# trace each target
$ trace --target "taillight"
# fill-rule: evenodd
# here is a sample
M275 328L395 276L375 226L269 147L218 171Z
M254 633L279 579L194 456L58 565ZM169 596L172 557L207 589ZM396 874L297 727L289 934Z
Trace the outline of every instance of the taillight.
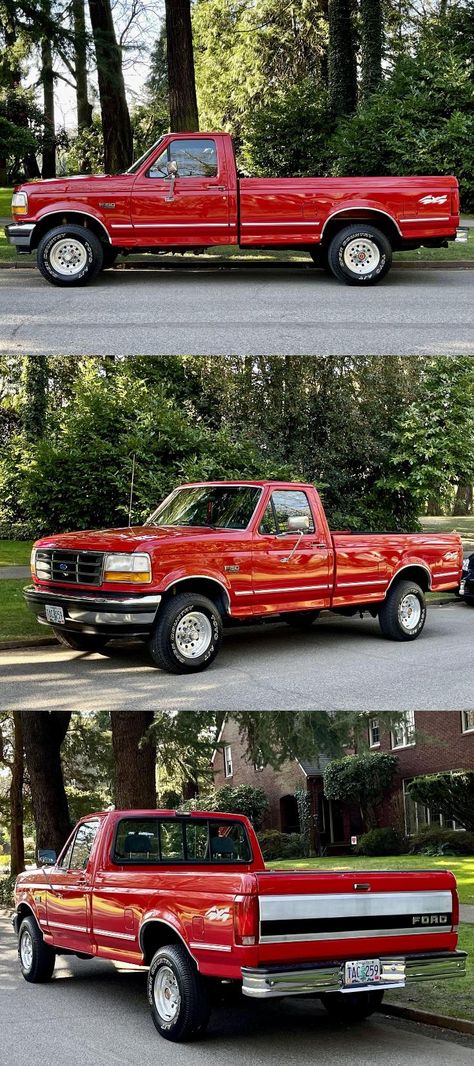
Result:
M234 900L234 939L236 944L246 946L256 945L258 938L258 897L255 895L237 895Z
M453 927L457 927L459 922L459 898L457 890L453 890L452 917L452 923Z
M459 193L458 189L453 189L451 192L451 215L459 215L459 209L460 205L459 200Z

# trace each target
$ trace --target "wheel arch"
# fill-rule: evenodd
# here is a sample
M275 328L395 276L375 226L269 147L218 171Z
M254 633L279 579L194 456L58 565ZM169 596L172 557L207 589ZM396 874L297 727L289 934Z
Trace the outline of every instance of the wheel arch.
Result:
M231 615L230 593L224 583L217 578L207 575L197 574L195 575L188 575L174 579L168 584L163 594L163 600L166 602L175 595L181 592L191 591L198 592L212 600L222 615Z
M432 584L432 575L430 569L424 564L417 561L412 563L408 563L399 568L392 577L386 591L386 596L392 586L400 580L412 580L419 584L423 592L427 592L431 590Z
M320 240L321 245L327 246L338 231L351 224L370 222L382 231L394 247L399 243L403 236L396 220L393 216L379 207L374 207L365 205L341 207L338 211L333 212L326 220L322 228Z
M190 950L183 933L178 930L175 924L161 917L155 916L151 916L142 922L139 933L139 943L143 956L145 964L149 965L154 955L159 948L171 943L182 944L198 969L199 969L197 961Z
M64 210L49 211L39 217L35 225L31 239L31 249L37 248L40 240L49 230L59 226L70 224L78 225L90 230L104 243L111 245L111 238L104 223L96 216L87 211L76 208L65 207Z
M42 936L43 932L37 916L32 905L22 900L16 907L16 913L18 916L18 931L25 917L33 917L38 929Z

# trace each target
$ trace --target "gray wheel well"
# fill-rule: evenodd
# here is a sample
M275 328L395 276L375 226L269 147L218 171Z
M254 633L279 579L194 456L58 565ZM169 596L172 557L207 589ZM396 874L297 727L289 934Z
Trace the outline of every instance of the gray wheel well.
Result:
M51 212L38 221L33 232L31 247L36 248L44 234L55 227L70 223L81 226L88 229L96 235L102 242L108 246L110 244L105 227L97 220L92 217L79 212L69 211L63 212Z
M394 578L390 586L391 589L402 580L414 581L420 586L423 592L429 591L431 584L429 573L422 567L416 564L414 564L401 570Z
M210 578L202 577L190 577L185 579L177 581L167 589L164 595L164 599L168 600L175 595L188 591L197 592L205 596L213 602L223 617L229 613L229 601L228 596L224 588L216 581Z
M371 224L383 232L389 241L392 247L396 247L401 238L396 225L389 216L375 210L365 212L361 209L353 214L349 213L346 217L338 215L328 221L324 229L321 240L321 246L327 247L337 232L353 224L366 223Z
M168 944L179 944L187 948L186 944L176 931L169 925L157 919L145 924L140 935L140 943L144 958L145 964L149 965L156 951Z

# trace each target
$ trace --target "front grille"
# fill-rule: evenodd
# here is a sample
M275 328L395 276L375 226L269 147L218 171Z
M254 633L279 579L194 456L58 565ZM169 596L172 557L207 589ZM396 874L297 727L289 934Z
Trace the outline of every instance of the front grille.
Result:
M102 581L102 577L104 553L100 552L82 552L51 549L46 550L40 549L36 551L36 572L38 579L50 582L58 582L65 584L100 585Z

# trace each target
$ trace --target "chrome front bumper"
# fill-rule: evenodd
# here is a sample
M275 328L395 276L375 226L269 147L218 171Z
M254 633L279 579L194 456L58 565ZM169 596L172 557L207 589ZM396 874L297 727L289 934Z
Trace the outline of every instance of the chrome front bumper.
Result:
M403 987L416 981L437 980L447 978L465 976L467 954L461 951L419 954L413 956L382 958L382 980L375 984L343 987L344 963L339 961L317 964L312 964L298 968L290 967L280 969L262 968L242 968L243 994L253 998L266 998L310 994L316 995L336 991L348 994L360 991L371 991Z
M8 242L16 247L19 253L28 254L31 250L31 240L33 232L35 228L35 223L11 223L4 227L5 234Z
M57 626L65 631L107 635L114 637L146 635L152 628L162 598L160 594L96 593L64 590L59 591L28 586L23 591L24 598L40 624L51 625L46 616L46 605L63 607L65 622Z

